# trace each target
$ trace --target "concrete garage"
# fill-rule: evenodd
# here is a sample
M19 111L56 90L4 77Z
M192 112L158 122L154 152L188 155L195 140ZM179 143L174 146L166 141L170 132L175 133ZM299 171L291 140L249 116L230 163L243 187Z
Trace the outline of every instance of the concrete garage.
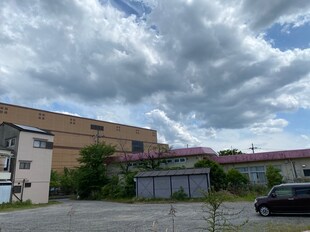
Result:
M135 176L136 180L136 196L146 198L170 198L174 192L178 192L182 186L188 197L192 198L196 198L203 197L204 192L208 191L210 187L210 176L209 178L210 168L200 168L198 169L190 169L174 170L156 171L140 172Z

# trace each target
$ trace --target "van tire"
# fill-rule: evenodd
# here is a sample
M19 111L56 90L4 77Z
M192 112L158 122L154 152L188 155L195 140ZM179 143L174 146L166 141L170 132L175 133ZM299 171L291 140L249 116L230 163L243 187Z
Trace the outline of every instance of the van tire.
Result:
M260 215L266 217L270 215L270 211L268 207L264 205L259 207L259 211Z

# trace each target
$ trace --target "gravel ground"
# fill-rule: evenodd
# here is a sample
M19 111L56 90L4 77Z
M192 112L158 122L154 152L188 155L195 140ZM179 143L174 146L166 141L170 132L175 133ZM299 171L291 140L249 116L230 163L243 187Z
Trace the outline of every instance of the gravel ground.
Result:
M173 226L172 218L169 214L171 208L171 204L128 204L98 201L81 201L63 200L63 204L53 205L47 207L10 212L0 213L0 232L17 231L88 231L121 232L172 231ZM248 223L240 231L277 231L269 228L271 227L275 228L279 225L297 226L304 225L310 227L310 215L304 215L295 216L289 215L278 215L265 218L258 215L254 210L253 203L245 202L240 202L236 203L225 203L225 207L230 213L242 210L240 214L234 217L233 224L240 224L248 220ZM202 218L208 214L203 211L202 203L176 203L172 204L176 211L174 219L174 224L175 232L198 231L206 231L207 222Z

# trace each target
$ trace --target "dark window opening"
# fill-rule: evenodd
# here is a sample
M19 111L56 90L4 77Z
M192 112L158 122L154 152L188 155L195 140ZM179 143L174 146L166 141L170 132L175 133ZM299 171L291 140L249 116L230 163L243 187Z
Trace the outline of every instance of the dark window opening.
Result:
M305 169L303 170L304 174L305 177L310 176L310 169Z
M132 141L132 151L133 153L144 152L144 145L142 141Z
M104 127L103 126L91 124L90 127L90 129L99 131L103 131L104 129Z

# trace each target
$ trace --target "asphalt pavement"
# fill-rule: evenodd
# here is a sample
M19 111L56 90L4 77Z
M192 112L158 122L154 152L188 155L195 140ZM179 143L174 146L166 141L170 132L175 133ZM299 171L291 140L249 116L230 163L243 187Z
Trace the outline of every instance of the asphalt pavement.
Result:
M29 231L33 232L50 231L60 232L65 231L83 231L124 232L144 232L148 231L165 232L183 232L206 231L208 224L204 218L208 215L207 210L202 203L175 203L155 204L139 203L131 204L100 201L85 201L63 200L61 204L47 206L47 207L9 212L0 212L0 232L6 232ZM235 203L224 203L224 209L229 215L227 216L235 226L247 221L246 225L241 228L240 231L268 231L263 228L270 228L270 225L276 226L285 224L290 225L306 225L310 227L310 219L309 215L287 216L278 215L265 218L258 215L254 210L253 203L249 202L239 202Z

